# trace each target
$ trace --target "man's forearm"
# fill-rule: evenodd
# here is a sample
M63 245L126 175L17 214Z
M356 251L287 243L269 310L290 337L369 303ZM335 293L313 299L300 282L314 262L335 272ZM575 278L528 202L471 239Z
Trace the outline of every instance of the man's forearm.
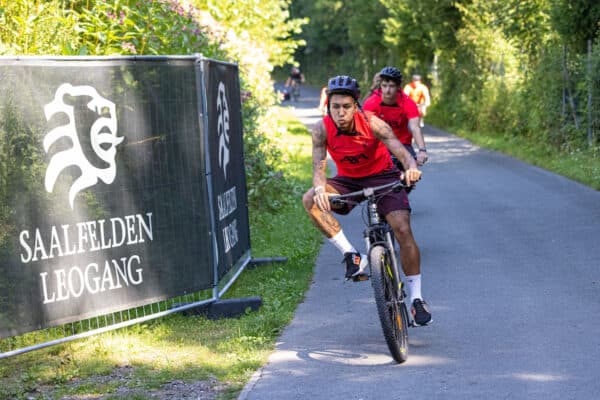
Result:
M326 144L326 132L322 122L317 122L313 128L312 135L312 147L313 181L313 187L321 186L325 188L326 182L327 149Z
M326 183L326 173L325 175L326 167L326 161L327 160L323 159L313 161L313 187L325 187Z
M400 141L395 140L388 144L388 148L391 153L401 162L405 169L417 168L416 162L412 156Z
M419 119L417 118L413 118L409 120L409 128L413 136L414 140L417 145L419 149L424 149L427 147L426 146L422 132L419 125Z
M375 117L371 118L371 127L375 136L381 140L392 154L402 163L405 169L416 168L416 163L413 157L399 140L397 139L392 130L385 122Z
M421 131L419 127L416 132L418 133L413 135L415 142L417 145L418 149L426 149L426 145Z

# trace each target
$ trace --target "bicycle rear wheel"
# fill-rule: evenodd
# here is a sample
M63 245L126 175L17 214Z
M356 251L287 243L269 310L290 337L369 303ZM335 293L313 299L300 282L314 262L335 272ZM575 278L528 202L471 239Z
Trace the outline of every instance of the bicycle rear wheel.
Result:
M408 316L401 289L394 287L390 255L386 247L378 245L373 247L370 253L371 279L375 297L377 308L385 339L392 356L396 362L403 363L408 358Z

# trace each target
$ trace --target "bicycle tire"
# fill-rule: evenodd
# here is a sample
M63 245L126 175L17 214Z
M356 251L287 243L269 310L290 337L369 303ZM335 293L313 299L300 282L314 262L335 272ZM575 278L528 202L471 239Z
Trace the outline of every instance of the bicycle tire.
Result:
M300 94L300 90L299 86L297 86L293 88L292 93L293 100L297 102L298 101L299 101Z
M391 265L390 256L387 248L381 245L375 245L370 252L371 280L374 291L376 305L384 336L391 354L394 360L399 363L405 362L408 357L408 317L406 307L403 302L402 293L398 288L394 288L393 280L390 271Z

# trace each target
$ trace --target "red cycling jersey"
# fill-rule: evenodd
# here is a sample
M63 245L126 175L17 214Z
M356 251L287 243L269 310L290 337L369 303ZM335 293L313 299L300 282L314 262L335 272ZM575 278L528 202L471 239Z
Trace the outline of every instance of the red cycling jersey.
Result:
M330 116L328 115L323 118L324 124L327 134L327 150L334 161L336 165L338 175L355 178L361 178L377 174L394 168L392 161L386 146L377 138L373 134L369 122L369 116L359 111L354 114L354 129L352 133L344 133L339 130Z
M381 96L381 91L376 91L364 102L363 109L366 111L370 111L386 122L392 129L399 140L404 144L410 145L412 142L412 134L408 128L408 119L419 118L419 112L415 103L405 94L400 89L397 94L397 102L393 105L389 105L383 104Z

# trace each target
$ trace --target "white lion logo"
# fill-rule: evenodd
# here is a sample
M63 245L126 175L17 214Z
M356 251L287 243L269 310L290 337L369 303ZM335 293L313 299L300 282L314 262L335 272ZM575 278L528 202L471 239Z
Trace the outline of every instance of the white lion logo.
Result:
M65 82L57 90L53 101L44 106L45 117L48 121L57 113L64 113L68 118L68 123L55 128L48 132L43 141L44 148L47 154L52 145L60 139L65 137L71 140L72 145L70 149L58 152L52 157L47 169L45 179L45 187L48 192L52 192L58 177L65 168L76 165L81 170L81 174L73 183L69 191L69 202L72 209L75 197L82 190L98 183L98 178L107 184L111 184L114 180L116 175L116 146L123 141L125 137L117 137L117 126L115 104L104 98L92 86L73 86ZM98 157L110 166L106 168L97 168L86 158L77 134L77 129L73 106L65 103L64 99L65 95L76 97L81 96L88 96L92 98L87 104L87 108L96 113L98 117L90 128L90 142L92 148Z
M227 178L227 171L226 169L230 159L228 146L229 144L229 109L227 101L224 82L220 82L218 87L217 108L218 129L219 143L219 164L223 171L225 179Z

